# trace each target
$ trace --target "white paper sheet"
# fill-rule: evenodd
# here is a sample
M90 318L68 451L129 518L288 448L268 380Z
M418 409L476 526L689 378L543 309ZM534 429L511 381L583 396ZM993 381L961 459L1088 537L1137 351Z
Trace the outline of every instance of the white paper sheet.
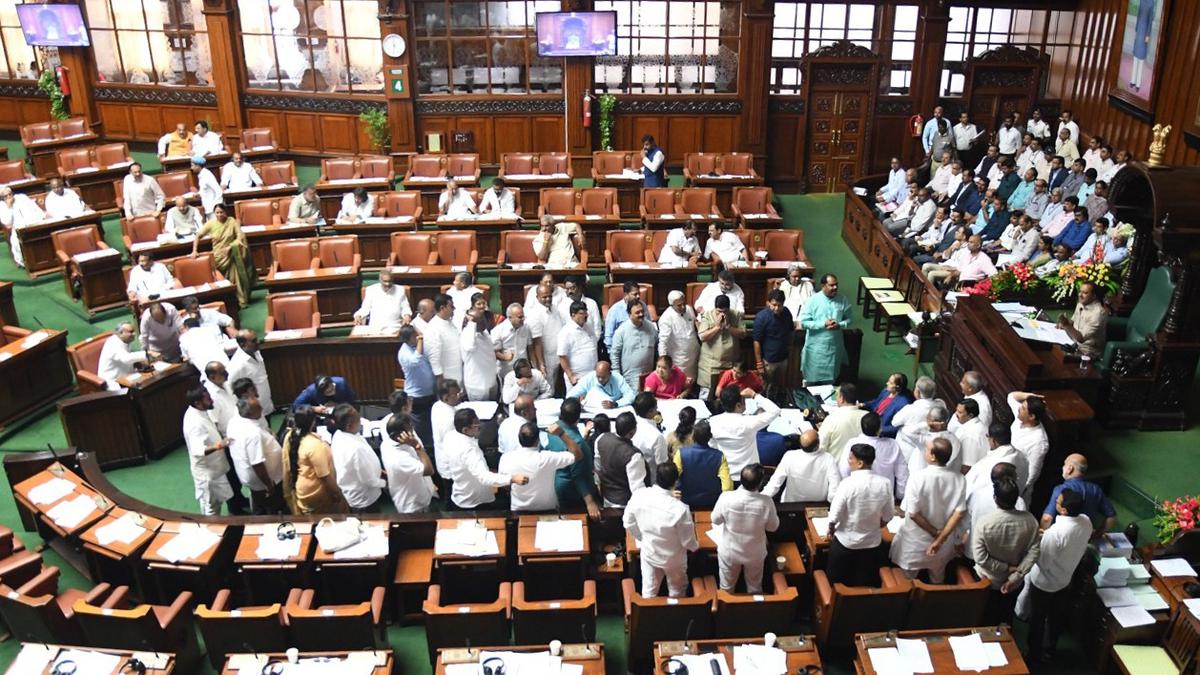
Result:
M1115 607L1110 610L1113 616L1121 626L1127 628L1145 625L1152 625L1155 621L1154 617L1144 608L1139 605L1130 605L1132 606Z
M75 672L79 675L98 673L109 673L116 672L121 660L119 656L95 651L76 649L67 649L60 652L54 662L55 667L64 661L72 661L76 666Z
M1127 585L1131 570L1131 566L1125 558L1119 557L1111 557L1107 558L1101 558L1095 580L1098 587L1121 587Z
M607 402L610 403L614 401L602 391L598 388L594 388L588 391L581 403L583 409L594 414L604 413L608 413L609 409L605 408L603 404Z
M54 477L52 479L41 484L33 488L29 491L28 495L33 504L38 505L53 503L74 492L75 488L75 484L65 479Z
M979 671L986 670L989 666L989 659L980 636L974 633L966 636L952 636L948 638L955 660L957 668L962 671Z
M1149 585L1145 585L1130 589L1133 592L1138 604L1148 611L1156 611L1165 610L1169 608L1167 601L1163 599L1156 589Z
M185 526L169 541L159 549L159 555L172 563L195 558L203 553L221 540L221 536L216 534L201 526Z
M334 553L334 559L372 559L385 558L388 553L388 540L387 529L380 524L375 526L365 526L359 529L364 537L357 543Z
M144 534L146 530L137 523L138 514L132 513L128 513L106 525L96 529L97 541L103 546L107 546L113 542L117 542L128 545Z
M725 529L723 525L717 524L713 524L712 528L707 531L706 535L711 539L718 549L721 549L723 545L723 538L725 534ZM736 668L736 659L735 661L735 670Z
M541 551L578 551L583 550L584 546L582 521L576 520L538 520L536 527L534 547Z
M680 655L673 657L683 663L687 668L689 672L698 675L712 675L711 663L716 662L720 668L722 675L732 675L728 663L723 654L701 654L699 655Z
M697 421L709 418L711 414L708 408L702 401L695 399L666 399L658 401L658 410L662 418L662 428L668 432L674 430L678 425L678 418L681 411L686 408L692 408L696 413Z
M300 337L303 331L298 330L275 330L267 333L264 337L264 341L272 341L281 340L296 339Z
M830 518L818 516L812 518L813 526L817 533L825 537L829 536L829 532Z
M904 521L904 518L897 516L893 516L886 525L888 531L893 535L898 534Z
M1097 594L1106 607L1117 607L1135 605L1139 604L1134 593L1128 587L1122 587L1118 588L1101 588L1097 589Z
M984 642L983 649L988 661L988 666L993 668L998 667L1003 667L1007 665L1008 661L1001 644L997 642Z
M877 675L912 675L913 671L908 666L901 657L897 649L893 647L869 648L868 655L873 669Z
M256 550L257 557L261 560L284 560L292 558L298 555L300 550L301 540L298 536L290 539L280 540L274 533L258 536L259 541Z
M934 672L928 647L923 640L897 638L895 641L897 650L906 667L914 673L930 673Z
M1073 339L1063 330L1051 323L1023 318L1019 321L1020 327L1014 326L1015 332L1024 339L1062 345L1071 345L1075 344Z
M455 410L470 409L475 411L478 417L482 420L489 420L495 418L498 408L498 403L494 401L467 401L458 404Z
M1173 559L1156 560L1152 560L1150 564L1159 575L1165 577L1196 576L1196 572L1192 568L1190 564L1183 558L1171 558Z
M435 555L459 555L471 557L492 556L499 555L498 543L494 533L473 521L469 520L462 520L456 528L439 529L435 537Z
M67 530L74 528L96 509L95 501L89 495L79 495L69 500L63 501L47 512L47 516L60 527Z
M1183 599L1183 603L1196 618L1200 619L1200 598Z
M23 645L20 652L6 671L15 675L38 674L45 672L47 666L57 655L60 649L41 644L32 643Z
M734 646L733 651L734 672L740 675L787 675L787 655L782 649L760 645L750 644Z

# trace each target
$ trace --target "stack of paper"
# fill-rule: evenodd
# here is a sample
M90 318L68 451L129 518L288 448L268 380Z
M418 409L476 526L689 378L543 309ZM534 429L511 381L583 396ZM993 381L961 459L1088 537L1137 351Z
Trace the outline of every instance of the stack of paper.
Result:
M1162 598L1157 589L1150 585L1141 585L1130 587L1138 604L1147 611L1152 611L1167 610L1169 606L1166 600Z
M214 533L201 525L183 527L173 538L159 549L159 555L173 564L183 560L188 560L198 557L221 540L221 536Z
M1128 605L1130 606L1114 607L1110 609L1111 613L1121 626L1127 628L1145 625L1150 625L1156 622L1154 617L1140 605Z
M768 426L767 430L784 435L798 435L813 428L811 424L804 418L804 412L798 409L791 408L787 409L781 409L778 417Z
M456 405L456 410L471 409L475 411L478 417L482 420L489 420L495 418L498 408L498 403L494 401L466 401Z
M279 539L277 535L273 533L259 536L259 541L256 550L257 557L261 560L286 560L299 555L302 540L299 536L288 539Z
M1152 560L1150 564L1159 575L1165 577L1196 576L1196 573L1185 559L1179 558L1172 558L1174 559Z
M486 529L482 524L469 520L461 520L456 528L445 528L437 530L435 537L435 555L459 555L471 557L477 557L493 555L499 555L498 543L494 532Z
M302 333L300 330L277 330L268 332L264 337L264 340L269 341L295 339L300 337Z
M689 673L694 673L698 675L711 675L713 672L711 664L716 663L718 666L722 675L731 675L729 665L723 654L717 653L716 654L682 655L678 655L673 658L681 662L687 669Z
M580 551L584 549L583 528L582 520L538 520L536 527L534 547L541 551Z
M1098 596L1105 606L1110 608L1134 605L1138 604L1135 596L1132 590L1126 587L1120 587L1118 588L1101 588L1097 589Z
M830 519L828 516L824 517L818 516L812 518L813 527L818 534L824 537L827 537L829 533Z
M904 518L897 516L893 516L886 525L888 531L894 535L899 533L900 529L904 522Z
M137 522L139 515L134 513L128 513L106 525L96 529L97 541L103 546L107 546L114 542L128 545L144 534L146 530Z
M786 653L780 649L763 645L748 644L735 646L733 650L734 673L752 673L756 675L787 675L788 670Z
M1098 571L1095 576L1095 582L1098 587L1122 587L1127 585L1131 571L1131 565L1125 558L1119 557L1101 558Z
M710 540L716 545L718 549L721 549L723 545L723 539L725 532L724 526L721 524L713 524L711 528L706 533ZM736 658L735 660L735 670L736 668Z
M990 667L987 653L984 648L984 644L978 634L973 633L965 636L952 636L948 639L955 659L956 667L961 671L982 671Z
M1183 603L1196 619L1200 619L1200 599L1195 598L1183 599Z
M55 502L73 492L75 488L75 484L70 481L61 478L55 477L50 480L43 483L31 489L28 494L30 500L34 505L50 504Z
M359 529L363 538L357 543L333 554L334 559L372 559L385 558L388 554L388 537L386 528L380 524L373 526L364 526Z
M79 495L74 498L60 503L47 512L47 516L57 525L65 530L69 530L80 524L85 518L96 510L96 505L93 499L87 495Z
M1098 549L1103 557L1123 557L1128 559L1133 554L1133 545L1123 533L1108 533L1101 537L1098 544Z

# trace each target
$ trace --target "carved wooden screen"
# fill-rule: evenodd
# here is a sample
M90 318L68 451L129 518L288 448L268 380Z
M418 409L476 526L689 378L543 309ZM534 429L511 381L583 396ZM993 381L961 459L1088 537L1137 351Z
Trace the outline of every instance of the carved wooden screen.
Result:
M804 188L810 192L836 192L845 190L862 175L870 141L871 115L878 89L880 57L862 46L843 40L809 53L802 61L804 98L808 101Z
M1048 57L1034 48L1022 48L1012 45L1001 45L969 60L967 65L965 97L974 123L984 129L997 129L1008 114L1015 111L1026 117L1035 106L1040 96L1044 74L1048 67Z

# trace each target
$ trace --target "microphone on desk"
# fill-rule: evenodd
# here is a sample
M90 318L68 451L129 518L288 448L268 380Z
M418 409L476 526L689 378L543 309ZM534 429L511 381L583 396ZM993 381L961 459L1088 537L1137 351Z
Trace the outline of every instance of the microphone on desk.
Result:
M32 315L33 320L34 320L41 329L48 330L36 315Z
M592 651L590 645L589 635L588 634L586 621L581 624L581 633L583 640L586 652L590 654Z
M693 627L694 623L694 619L689 619L685 631L684 644L684 648L685 652L691 652L690 639L690 633Z

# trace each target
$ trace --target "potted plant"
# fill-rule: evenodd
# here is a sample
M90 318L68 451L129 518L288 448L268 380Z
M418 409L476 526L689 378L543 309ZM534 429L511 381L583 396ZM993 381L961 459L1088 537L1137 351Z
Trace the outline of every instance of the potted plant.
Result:
M613 149L613 134L615 127L615 122L613 114L617 100L616 97L610 94L599 95L600 113L599 127L600 129L600 146L601 150L610 151Z
M383 108L372 108L361 112L359 119L363 123L365 132L372 145L379 154L386 154L390 143L390 126L387 111Z
M37 87L50 98L50 113L54 119L59 120L68 119L69 113L66 108L65 97L60 88L54 69L48 68L43 70L37 82Z

